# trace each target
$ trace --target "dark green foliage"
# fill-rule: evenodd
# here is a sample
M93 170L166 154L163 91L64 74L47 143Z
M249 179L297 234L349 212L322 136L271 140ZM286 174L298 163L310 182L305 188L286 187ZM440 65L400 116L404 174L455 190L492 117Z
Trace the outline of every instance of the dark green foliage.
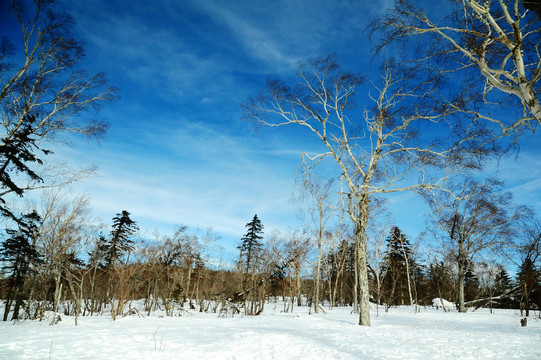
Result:
M518 301L515 299L521 296L515 296L517 291L513 291L515 285L511 279L507 271L501 264L498 268L498 272L494 280L494 292L495 296L502 296L495 301L495 307L504 308L518 308L519 306Z
M383 288L383 292L387 305L401 305L409 303L408 276L408 269L410 277L410 286L412 272L414 268L413 264L411 246L407 238L398 227L393 227L389 236L386 240L388 246L388 250L384 262L385 263L384 270L385 275L382 280Z
M8 287L8 292L5 307L3 321L7 320L8 315L12 302L15 301L15 306L12 319L17 319L20 307L22 303L22 295L25 279L31 269L31 265L39 261L39 255L34 245L34 240L38 231L38 224L41 219L37 212L34 211L24 215L18 220L18 230L7 229L6 232L9 237L3 241L0 246L0 257L3 264L3 269L9 274Z
M128 211L123 210L122 212L117 214L113 219L111 236L108 240L103 236L99 236L97 254L103 266L107 268L112 267L126 254L132 251L134 241L129 238L138 231L138 228L135 221L132 220Z
M540 264L541 256L541 227L538 225L534 226L530 232L528 239L524 244L521 250L521 255L522 259L517 276L517 281L520 286L520 305L521 313L525 310L525 315L529 316L530 307L534 304L536 304L538 308L541 308L541 268Z
M16 184L13 177L21 175L28 177L32 181L43 182L42 178L33 170L29 167L33 163L42 164L42 161L34 154L40 150L45 156L51 152L39 148L36 144L36 140L33 136L33 127L36 122L36 117L28 115L25 119L23 126L17 129L11 134L2 139L0 143L0 187L3 191L0 195L0 214L17 222L20 220L6 207L6 202L3 198L4 195L12 192L20 196L24 194L24 188Z
M500 265L498 268L499 269L497 274L495 278L495 288L497 292L502 292L506 290L511 289L513 286L512 281L507 271L504 267Z
M455 285L453 280L454 276L451 269L450 265L446 264L443 261L431 263L429 266L427 275L431 290L430 295L433 298L453 299L456 296Z
M522 262L517 276L521 291L521 311L525 311L525 315L528 316L532 305L533 295L541 291L541 269L538 268L535 263L535 259L530 256L526 256Z
M474 300L478 298L481 292L479 280L475 274L474 268L475 266L472 262L465 273L464 292L465 301L470 301Z
M259 234L263 234L263 226L260 220L257 216L255 213L253 220L246 224L247 232L241 239L241 245L237 247L240 251L241 262L243 262L245 271L246 273L250 273L252 270L254 261L258 256L258 254L262 247L261 239L264 238Z

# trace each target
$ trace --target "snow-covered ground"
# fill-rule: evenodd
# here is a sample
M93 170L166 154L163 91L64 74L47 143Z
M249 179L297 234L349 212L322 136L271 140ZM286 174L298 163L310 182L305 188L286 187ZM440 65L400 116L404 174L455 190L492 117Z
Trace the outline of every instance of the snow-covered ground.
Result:
M521 327L518 311L508 310L497 310L492 314L486 309L460 314L455 311L447 312L433 308L420 308L419 314L411 307L392 308L386 314L381 307L377 318L375 308L372 312L372 327L357 326L357 315L351 313L351 308L327 309L325 314L310 315L307 308L296 308L294 313L281 313L282 305L268 304L261 316L238 316L220 319L216 314L186 312L182 317L162 317L155 315L148 317L129 316L112 321L108 316L81 317L76 327L72 318L64 316L59 324L50 327L46 321L0 322L0 359L268 359L529 359L541 359L541 319L530 317L527 327Z

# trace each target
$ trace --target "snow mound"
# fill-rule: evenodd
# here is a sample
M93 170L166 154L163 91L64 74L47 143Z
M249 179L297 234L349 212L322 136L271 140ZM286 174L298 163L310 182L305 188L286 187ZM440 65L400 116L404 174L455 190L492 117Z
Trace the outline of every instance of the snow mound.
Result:
M447 309L447 310L456 308L456 307L455 303L451 302L441 298L434 298L432 301L432 306L436 308L437 309L442 308Z

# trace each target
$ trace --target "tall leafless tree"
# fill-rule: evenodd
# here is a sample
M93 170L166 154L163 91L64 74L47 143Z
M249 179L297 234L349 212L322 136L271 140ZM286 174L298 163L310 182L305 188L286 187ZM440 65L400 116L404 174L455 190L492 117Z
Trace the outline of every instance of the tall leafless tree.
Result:
M459 167L476 165L463 157L466 148L477 134L461 133L461 139L455 142L450 135L446 141L432 142L433 130L442 131L442 120L454 112L454 108L443 106L437 94L432 91L437 79L418 83L415 69L403 69L391 63L386 64L379 88L375 85L378 95L371 97L375 107L362 113L353 106L358 97L358 88L365 82L361 75L342 71L333 57L314 60L299 66L297 86L291 87L278 80L268 82L267 91L244 105L247 117L267 126L301 125L320 141L324 149L320 154L303 154L303 161L307 173L327 158L331 158L341 171L338 175L345 187L344 193L349 215L354 225L354 235L359 273L360 307L359 325L370 325L369 306L369 288L367 267L365 234L370 214L370 203L376 194L397 192L422 188L434 188L442 184L444 179ZM442 170L435 177L436 169Z
M308 210L309 214L311 231L313 231L317 249L316 269L315 273L314 296L313 304L315 313L319 313L319 305L321 282L322 261L324 254L324 246L326 241L332 237L327 228L327 224L331 218L336 207L331 205L331 192L333 184L332 180L325 182L315 179L306 179L303 183L303 191L312 203Z
M75 306L75 324L82 307L82 299L81 292L83 279L75 275L76 266L82 263L78 256L82 255L85 245L87 232L91 223L88 217L88 200L83 197L76 198L71 201L67 201L62 198L64 194L57 190L45 194L42 203L42 218L37 245L39 251L44 257L43 265L54 285L54 296L53 311L58 312L64 285L68 287L67 291L71 293Z

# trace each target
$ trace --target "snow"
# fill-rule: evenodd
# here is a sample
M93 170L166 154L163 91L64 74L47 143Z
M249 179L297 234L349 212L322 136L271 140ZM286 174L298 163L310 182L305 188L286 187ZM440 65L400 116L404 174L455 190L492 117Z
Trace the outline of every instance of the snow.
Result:
M434 298L432 301L432 306L436 307L437 309L442 308L445 310L455 309L456 308L456 304L452 302L448 301L444 299L438 298Z
M295 308L294 313L282 313L283 307L279 304L267 304L261 316L240 316L221 318L214 314L186 312L181 317L164 317L157 314L148 317L130 316L114 320L107 316L80 317L78 326L74 326L74 319L66 316L56 325L50 327L48 321L0 322L0 359L241 359L541 359L541 319L531 316L526 327L521 327L519 312L515 310L497 310L492 314L486 309L463 313L421 306L416 314L413 307L390 308L388 313L382 308L372 310L372 327L357 326L358 316L348 308L338 308L318 314L309 314L308 308Z

